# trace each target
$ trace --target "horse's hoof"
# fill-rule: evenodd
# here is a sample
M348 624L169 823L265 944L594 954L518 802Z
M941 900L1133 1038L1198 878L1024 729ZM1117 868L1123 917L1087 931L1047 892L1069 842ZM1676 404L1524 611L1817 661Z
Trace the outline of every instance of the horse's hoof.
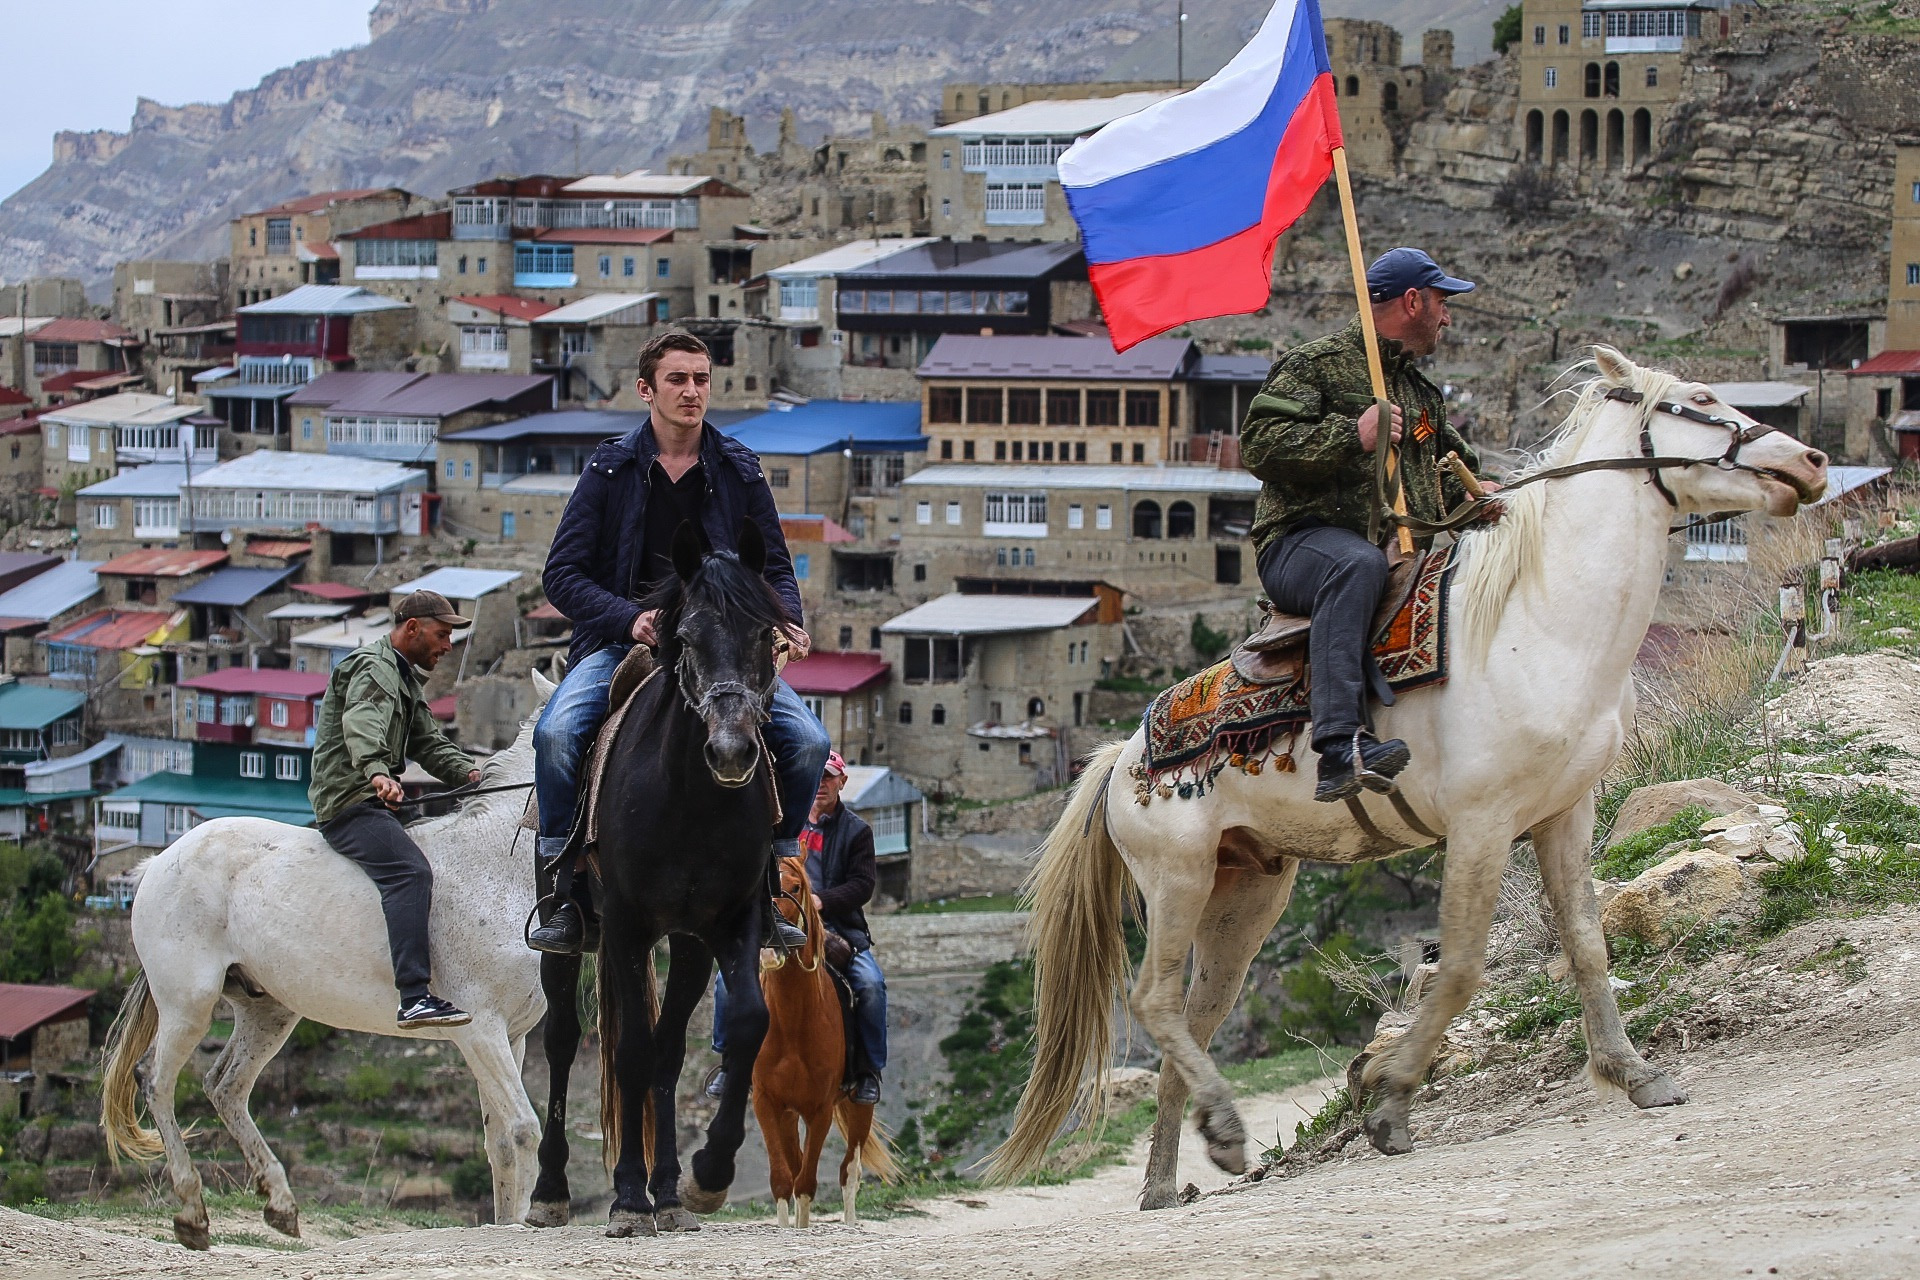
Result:
M1244 1126L1236 1110L1230 1103L1201 1113L1197 1117L1199 1132L1206 1142L1208 1158L1221 1170L1234 1175L1244 1173L1246 1168L1245 1148L1246 1138Z
M177 1241L189 1250L206 1251L210 1249L210 1229L204 1215L197 1221L188 1219L183 1216L176 1216L174 1220L174 1229Z
M1243 1174L1247 1168L1245 1141L1218 1142L1208 1141L1207 1152L1210 1161L1220 1170L1233 1175Z
M1169 1181L1150 1183L1142 1192L1139 1208L1143 1211L1156 1211L1172 1207L1177 1203L1174 1185Z
M1411 1153L1414 1147L1409 1126L1404 1119L1376 1111L1365 1120L1365 1130L1372 1145L1383 1154L1392 1155Z
M729 1190L725 1187L712 1191L701 1187L692 1172L682 1175L678 1189L682 1205L695 1214L708 1215L715 1213L726 1204Z
M281 1211L269 1204L263 1211L263 1218L267 1225L274 1230L292 1238L299 1238L300 1234L297 1206Z
M613 1209L610 1214L609 1222L605 1235L610 1238L627 1238L635 1236L652 1237L658 1235L654 1215L619 1209Z
M1688 1101L1686 1094L1669 1076L1661 1072L1629 1090L1629 1097L1636 1107L1648 1109L1681 1105Z
M530 1206L526 1219L527 1225L537 1228L556 1228L568 1225L570 1218L570 1206L568 1202L542 1202L536 1201Z
M695 1216L681 1205L674 1205L657 1209L655 1216L655 1221L660 1233L679 1232L691 1232L701 1230L701 1224Z

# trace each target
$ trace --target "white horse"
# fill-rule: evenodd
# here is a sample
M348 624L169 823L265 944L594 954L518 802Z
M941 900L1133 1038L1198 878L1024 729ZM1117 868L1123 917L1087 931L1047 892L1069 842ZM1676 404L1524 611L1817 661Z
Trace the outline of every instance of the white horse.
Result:
M524 1221L537 1172L538 1121L520 1075L527 1034L545 1012L537 954L525 948L521 931L535 899L528 837L515 841L529 793L513 789L475 798L451 815L416 825L410 831L436 874L429 931L435 991L474 1014L466 1027L396 1031L394 976L378 890L363 870L331 850L319 832L257 818L218 819L195 828L145 864L132 907L132 934L143 971L129 990L107 1042L102 1119L111 1153L149 1160L164 1152L176 1196L175 1235L189 1249L209 1248L209 1224L200 1182L174 1111L175 1084L224 996L233 1010L233 1033L204 1078L205 1093L239 1145L267 1202L263 1218L275 1230L298 1236L298 1212L285 1172L248 1113L250 1089L302 1017L347 1030L454 1042L477 1078L498 1223ZM511 746L487 762L482 787L532 781L532 719ZM158 1133L138 1124L135 1067L152 1047L145 1099ZM543 706L554 685L534 672L538 703Z
M1670 521L1679 513L1761 510L1783 517L1825 490L1826 457L1721 405L1709 387L1638 367L1610 348L1596 348L1597 369L1544 458L1544 465L1653 456L1701 459L1701 464L1650 470L1596 470L1512 492L1501 524L1467 535L1450 599L1451 679L1378 711L1381 736L1407 740L1413 761L1398 783L1415 816L1447 838L1440 969L1408 1032L1364 1068L1368 1136L1385 1153L1411 1150L1408 1108L1449 1022L1465 1008L1483 973L1486 939L1512 842L1529 830L1582 1004L1591 1081L1604 1094L1617 1087L1643 1108L1683 1103L1683 1091L1633 1049L1612 994L1590 867L1595 788L1615 758L1635 716L1631 669L1663 584ZM1037 991L1036 1061L1009 1140L995 1153L993 1171L1004 1178L1034 1167L1077 1102L1099 1116L1113 1044L1113 1006L1126 974L1121 905L1130 879L1144 896L1148 941L1130 1007L1165 1055L1142 1208L1174 1203L1179 1119L1190 1089L1211 1160L1230 1173L1244 1169L1246 1134L1230 1090L1205 1047L1238 995L1250 962L1285 908L1301 858L1348 864L1431 843L1374 797L1367 809L1394 846L1366 837L1344 805L1313 802L1313 770L1221 771L1213 788L1193 797L1137 801L1132 770L1143 758L1144 731L1098 750L1044 846L1031 886Z

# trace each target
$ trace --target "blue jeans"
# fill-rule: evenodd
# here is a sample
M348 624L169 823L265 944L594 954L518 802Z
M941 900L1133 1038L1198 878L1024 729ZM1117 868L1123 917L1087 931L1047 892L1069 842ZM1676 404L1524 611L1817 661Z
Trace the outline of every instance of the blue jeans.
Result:
M855 1023L863 1054L876 1076L883 1072L887 1061L887 999L884 977L871 948L854 954L846 975L853 991ZM714 1017L713 1048L716 1053L724 1052L724 1015L725 985L721 977L716 974L714 990Z
M609 710L610 679L629 646L609 646L593 653L569 669L547 703L535 728L536 766L535 788L539 812L539 852L543 859L559 855L574 824L578 795L580 766ZM775 778L784 818L774 833L775 839L795 839L804 826L830 750L830 740L823 725L783 680L776 680L770 719L763 732L775 760Z

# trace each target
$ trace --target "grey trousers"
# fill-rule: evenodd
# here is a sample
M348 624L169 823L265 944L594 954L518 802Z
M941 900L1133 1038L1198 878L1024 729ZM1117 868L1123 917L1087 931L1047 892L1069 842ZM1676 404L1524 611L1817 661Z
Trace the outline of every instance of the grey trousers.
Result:
M433 875L423 854L405 831L395 814L381 805L370 802L352 806L318 829L332 848L364 869L380 891L397 987L403 1003L429 992L430 962L428 927Z
M1323 525L1294 530L1271 542L1258 558L1259 578L1270 599L1282 610L1313 619L1309 642L1310 681L1309 700L1315 749L1322 752L1350 743L1355 730L1368 726L1367 701L1372 665L1369 629L1386 584L1389 569L1384 551L1348 529Z

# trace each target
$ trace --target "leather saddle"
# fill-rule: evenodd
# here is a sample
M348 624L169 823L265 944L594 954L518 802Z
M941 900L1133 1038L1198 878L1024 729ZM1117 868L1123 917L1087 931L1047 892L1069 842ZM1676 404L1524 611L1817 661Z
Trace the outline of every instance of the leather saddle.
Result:
M1236 673L1250 685L1291 684L1299 681L1306 675L1310 617L1281 612L1265 597L1257 601L1264 617L1259 627L1233 650L1230 658ZM1389 549L1390 572L1368 634L1379 638L1410 599L1429 551L1420 552L1411 557L1400 557L1396 549Z

